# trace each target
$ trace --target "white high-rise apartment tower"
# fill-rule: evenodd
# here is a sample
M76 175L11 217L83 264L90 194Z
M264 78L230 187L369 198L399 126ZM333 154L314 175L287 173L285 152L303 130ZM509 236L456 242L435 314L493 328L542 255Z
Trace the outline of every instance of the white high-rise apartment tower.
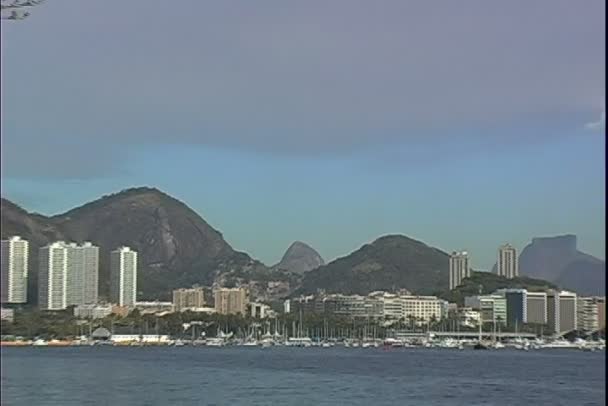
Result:
M136 301L137 277L137 252L133 251L128 247L121 247L111 252L110 258L111 278L111 288L110 297L112 302L122 306L134 306Z
M40 248L39 253L39 278L38 282L39 298L39 308L42 310L64 310L67 305L68 246L62 241L55 242L45 247Z
M515 248L508 244L506 244L499 247L498 253L497 270L497 274L506 278L510 279L514 278L518 276L518 268L517 253Z
M449 289L452 290L461 284L464 278L470 277L470 266L469 259L467 251L462 251L458 252L453 252L450 257L449 262Z
M82 245L71 243L67 244L59 241L40 249L39 276L39 307L44 310L60 310L72 305L79 305L96 303L98 295L98 268L99 248L87 242Z
M98 296L98 272L99 248L88 242L81 245L71 244L67 245L68 253L68 261L66 302L68 306L73 305L93 304L97 302Z
M1 282L1 297L0 301L3 303L27 303L28 264L29 246L28 241L22 239L18 236L14 236L6 240L1 240L0 264Z

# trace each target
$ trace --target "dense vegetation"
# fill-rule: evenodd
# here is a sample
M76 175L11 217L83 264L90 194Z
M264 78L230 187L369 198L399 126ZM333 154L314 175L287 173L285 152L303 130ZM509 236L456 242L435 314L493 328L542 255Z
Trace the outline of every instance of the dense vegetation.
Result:
M555 285L547 281L525 277L521 277L510 279L505 278L493 273L485 272L477 272L473 271L470 278L464 279L463 284L452 291L448 290L438 291L435 294L447 301L456 303L461 307L464 303L465 296L471 296L479 294L479 288L482 287L482 294L489 294L499 289L506 288L524 288L531 291L543 291L549 289L556 289Z

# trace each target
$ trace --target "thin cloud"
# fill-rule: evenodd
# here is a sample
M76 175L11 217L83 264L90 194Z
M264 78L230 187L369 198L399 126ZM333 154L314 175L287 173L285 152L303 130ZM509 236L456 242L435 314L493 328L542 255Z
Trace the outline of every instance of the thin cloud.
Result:
M581 115L603 108L596 103L604 98L605 72L605 1L574 2L562 0L490 2L467 0L462 2L386 1L379 6L367 1L350 0L330 2L313 0L294 6L271 0L228 2L181 1L178 8L172 2L146 0L91 2L67 1L41 5L33 16L21 24L3 24L3 135L5 145L21 144L7 153L12 172L64 177L84 166L93 177L121 164L111 149L131 154L134 145L163 146L172 143L195 146L225 148L278 155L344 154L397 143L423 145L429 149L458 133L464 142L472 140L475 129L493 143L507 146L519 143L505 128L530 125L530 121L554 122L553 117L568 118L570 126L581 126ZM30 146L45 145L44 156L32 155ZM91 146L101 144L109 150L104 156Z
M589 130L596 131L604 131L605 129L605 110L601 115L600 119L597 121L588 123L584 126Z

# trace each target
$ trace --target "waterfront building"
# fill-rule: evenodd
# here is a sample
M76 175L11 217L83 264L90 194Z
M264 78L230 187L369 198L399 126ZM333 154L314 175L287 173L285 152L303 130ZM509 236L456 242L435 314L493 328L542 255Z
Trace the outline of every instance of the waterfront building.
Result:
M39 274L38 279L39 301L39 308L42 310L64 310L67 306L67 284L68 254L67 245L61 241L57 241L39 249Z
M377 295L373 296L331 294L324 297L320 300L316 300L315 312L320 313L333 314L341 316L356 318L370 318L374 319L383 317L383 302L381 297Z
M507 320L507 309L506 300L504 296L496 294L491 295L481 295L465 297L465 306L480 311L481 316L480 316L483 323L494 322L501 324L506 324Z
M401 296L400 298L403 303L403 318L407 320L410 319L416 320L420 323L427 323L433 320L437 321L441 320L445 307L446 309L445 301L441 300L434 296Z
M458 286L462 284L463 279L470 277L470 263L468 253L467 251L461 251L459 252L454 252L450 255L449 262L449 289L452 290Z
M598 327L600 330L605 329L605 297L598 297L597 305L598 307Z
M134 304L135 309L139 310L141 314L157 314L165 312L170 313L174 311L174 305L172 302L162 301L141 301Z
M596 332L599 328L599 318L598 309L599 309L598 302L602 299L598 297L577 297L577 329L587 332Z
M204 289L201 287L195 287L187 289L183 288L181 289L177 289L173 291L173 300L174 310L178 312L191 308L200 308L205 307L205 300Z
M470 307L462 307L457 310L457 317L460 325L464 327L471 328L478 327L480 320L481 316L479 310L475 310Z
M560 335L577 329L577 297L576 293L565 291L548 290L547 295L547 322L550 332Z
M527 291L526 296L526 323L531 324L537 324L542 325L547 324L548 320L547 303L547 292L537 292Z
M81 319L101 319L113 313L113 306L110 304L85 304L83 305L79 305L74 307L74 316Z
M317 302L321 302L321 306L324 306L322 300L318 300L314 295L309 295L307 296L302 296L288 300L284 305L284 310L288 313L312 313L317 311L319 306L316 305Z
M29 263L28 254L29 256L29 243L18 236L14 236L5 240L1 240L0 245L1 249L0 256L0 303L11 303L18 304L27 302L28 267Z
M242 288L219 288L214 291L215 307L217 313L222 314L240 314L244 315L247 313L248 293L246 289Z
M507 319L507 325L512 327L521 325L527 323L527 290L523 289L501 289L493 293L504 297L506 301Z
M195 307L191 308L183 309L190 312L206 314L213 314L217 313L214 307Z
M510 279L518 277L518 263L516 249L508 244L500 246L498 252L497 271L497 275Z
M404 317L405 312L404 301L398 295L394 294L386 294L382 297L383 303L383 315L385 319L390 320L398 320Z
M110 272L111 276L110 287L110 297L112 302L122 306L134 306L136 301L137 283L137 253L128 247L120 247L110 253Z
M271 310L269 306L265 304L261 303L251 303L251 317L256 318L265 319L263 318L269 317L269 311Z

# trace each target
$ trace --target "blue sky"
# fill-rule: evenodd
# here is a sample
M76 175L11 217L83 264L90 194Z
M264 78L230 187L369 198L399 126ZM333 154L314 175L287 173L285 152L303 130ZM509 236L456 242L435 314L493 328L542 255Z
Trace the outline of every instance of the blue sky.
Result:
M563 1L490 3L481 1L446 3L383 1L381 9L368 2L309 2L298 5L275 1L217 3L183 0L178 8L156 1L87 3L67 0L38 5L27 20L3 24L2 195L34 211L53 215L108 193L134 186L154 186L184 201L224 235L230 244L269 264L275 263L293 240L302 240L316 248L327 261L343 255L386 233L401 233L446 250L466 248L471 252L474 268L491 268L499 245L508 241L520 249L534 236L577 233L581 250L605 258L604 94L605 82L605 3L597 0L580 3Z

